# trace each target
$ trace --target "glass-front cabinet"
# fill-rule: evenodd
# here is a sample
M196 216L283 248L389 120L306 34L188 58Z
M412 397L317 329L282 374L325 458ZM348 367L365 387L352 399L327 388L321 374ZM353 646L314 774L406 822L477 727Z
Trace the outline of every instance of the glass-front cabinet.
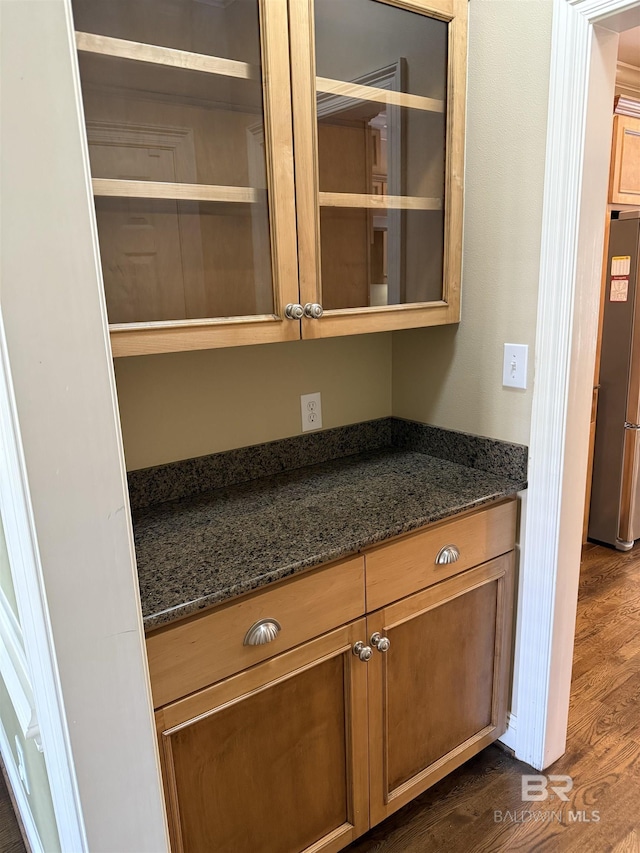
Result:
M114 356L380 331L459 321L466 35L466 0L253 0L72 0L104 285Z

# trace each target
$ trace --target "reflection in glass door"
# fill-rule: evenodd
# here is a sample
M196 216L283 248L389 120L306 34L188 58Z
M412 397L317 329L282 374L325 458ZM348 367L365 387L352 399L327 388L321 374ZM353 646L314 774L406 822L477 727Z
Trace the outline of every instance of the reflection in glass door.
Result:
M279 104L278 114L269 113L270 87L288 86L289 74L285 0L235 0L231 3L196 0L72 0L73 12L107 308L116 355L116 342L136 327L148 337L170 328L246 320L281 321L283 305L296 299L294 211L283 209L282 198L293 199L292 170L285 160L292 155L290 103ZM282 337L295 336L295 329L279 321ZM271 330L269 339L278 339L278 330ZM292 227L277 229L289 220Z
M320 302L322 319L303 323L303 336L315 337L458 321L461 253L466 7L458 0L409 0L400 4L383 0L314 0L309 4L291 4L292 30L304 34L292 42L292 55L301 290L303 301ZM315 93L314 102L307 108L308 77Z
M445 129L448 27L445 22L370 0L352 0L338 7L334 0L315 0L315 34L322 295L324 309L350 308L434 301L442 297L443 255Z

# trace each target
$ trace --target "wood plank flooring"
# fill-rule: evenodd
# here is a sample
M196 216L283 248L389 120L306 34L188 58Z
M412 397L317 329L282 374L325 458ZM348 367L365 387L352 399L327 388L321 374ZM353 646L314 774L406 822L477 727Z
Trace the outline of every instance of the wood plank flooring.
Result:
M518 853L640 853L640 545L626 555L591 544L584 551L579 600L567 753L546 772L571 775L575 784L566 804L557 799L540 803L521 802L521 776L533 771L493 745L346 849L351 853ZM25 850L0 774L0 853L21 853ZM495 822L494 811L511 812L517 819ZM569 822L568 812L581 813L592 822ZM593 821L593 812L599 812L599 822ZM561 812L562 822L553 816Z
M521 775L535 772L493 745L347 848L349 853L493 853L556 853L640 853L640 544L626 554L589 544L583 551L567 751L546 773L572 776L574 786L566 803L557 798L537 803L521 802ZM572 822L569 813L581 816ZM496 820L496 812L501 812L503 820Z

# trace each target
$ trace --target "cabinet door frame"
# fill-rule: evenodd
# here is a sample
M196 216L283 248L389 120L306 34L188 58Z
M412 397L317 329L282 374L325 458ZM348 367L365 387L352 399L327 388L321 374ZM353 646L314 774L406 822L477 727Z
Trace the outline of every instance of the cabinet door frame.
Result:
M449 23L446 120L447 130L445 160L443 298L438 301L391 306L326 310L320 320L302 318L302 339L373 332L459 322L462 248L465 106L466 90L467 0L374 0L408 10L421 13ZM321 302L320 233L318 167L318 139L316 113L316 80L313 0L289 0L293 112L294 127L300 294L300 302Z
M625 159L625 143L627 135L640 136L640 119L625 115L614 115L612 153L609 192L609 201L613 204L625 204L637 206L640 202L640 185L637 191L626 192L621 188L622 172ZM640 173L640 162L637 167ZM638 145L640 151L640 139Z
M301 337L300 321L285 319L284 310L288 303L297 303L299 299L296 232L292 123L290 93L290 77L287 0L258 0L260 17L262 86L263 95L272 280L274 299L274 313L215 318L200 318L189 320L116 324L109 325L113 357L295 340Z
M387 791L388 744L386 734L387 682L387 667L393 665L393 645L384 655L375 651L368 670L369 686L369 729L370 811L372 826L392 814L503 734L506 729L509 691L509 679L514 591L513 587L514 555L513 551L379 610L367 617L367 639L376 631L383 635L395 627L489 583L498 582L494 655L492 706L491 723L464 742L393 790Z
M369 786L367 720L367 665L352 654L353 645L358 641L365 641L366 622L364 618L351 623L160 709L156 713L156 723L170 832L173 853L184 853L180 830L180 819L172 758L171 735L178 730L240 702L247 697L284 681L331 658L344 655L345 665L345 716L348 769L347 778L348 806L348 820L307 848L301 853L335 853L365 832L369 826Z

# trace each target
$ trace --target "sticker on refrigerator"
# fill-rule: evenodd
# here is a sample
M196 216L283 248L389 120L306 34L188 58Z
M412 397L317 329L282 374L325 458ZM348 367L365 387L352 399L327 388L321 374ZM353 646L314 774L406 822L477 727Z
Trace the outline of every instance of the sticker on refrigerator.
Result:
M625 276L628 277L630 273L631 263L631 256L614 256L611 260L611 277Z
M612 302L626 302L628 299L629 275L624 276L620 275L611 277L610 300Z

